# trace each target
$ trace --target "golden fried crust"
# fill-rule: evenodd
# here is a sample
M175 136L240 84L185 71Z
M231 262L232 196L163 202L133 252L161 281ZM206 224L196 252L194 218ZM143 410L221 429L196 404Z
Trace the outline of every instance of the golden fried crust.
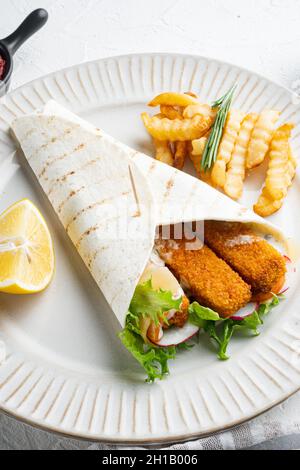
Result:
M275 285L279 285L279 281L285 276L286 268L285 261L282 255L272 246L265 240L257 235L246 225L239 223L235 223L208 221L205 225L204 235L206 244L219 256L229 264L247 283L251 285L253 295L271 292Z
M168 329L169 327L173 325L177 327L181 328L184 326L188 319L189 313L188 314L189 301L187 297L183 295L182 302L180 308L168 322L168 324L164 323L162 325L164 329Z
M196 299L201 305L211 308L219 313L223 317L230 317L251 300L251 292L250 288L241 278L237 273L233 271L227 263L222 260L209 248L205 244L197 249L187 249L190 245L190 241L184 240L166 240L160 239L156 241L156 247L160 256L182 284L187 287L192 297Z

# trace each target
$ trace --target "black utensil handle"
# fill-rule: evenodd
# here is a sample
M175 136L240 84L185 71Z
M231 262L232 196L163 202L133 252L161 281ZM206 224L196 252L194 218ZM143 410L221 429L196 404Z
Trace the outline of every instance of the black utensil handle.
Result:
M7 37L1 41L5 45L12 55L14 54L25 41L35 33L47 22L48 18L48 14L45 9L39 8L41 9L37 9L28 15L27 17L17 29L17 30Z

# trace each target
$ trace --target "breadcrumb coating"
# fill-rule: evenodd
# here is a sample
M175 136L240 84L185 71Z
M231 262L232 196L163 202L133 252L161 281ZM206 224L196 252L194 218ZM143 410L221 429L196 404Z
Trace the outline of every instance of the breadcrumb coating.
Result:
M253 230L246 225L241 223L235 223L211 221L207 221L205 224L204 234L205 242L216 254L230 265L251 287L254 296L258 294L274 292L275 286L281 286L284 281L286 270L286 264L283 256L271 245L266 240L255 234Z
M181 239L183 240L165 240L160 238L156 242L155 246L160 256L171 270L182 285L191 295L196 300L202 305L211 308L216 311L223 317L230 317L249 302L251 298L251 289L236 272L234 272L228 264L220 258L208 247L199 243L198 249L188 249L191 245L191 240Z

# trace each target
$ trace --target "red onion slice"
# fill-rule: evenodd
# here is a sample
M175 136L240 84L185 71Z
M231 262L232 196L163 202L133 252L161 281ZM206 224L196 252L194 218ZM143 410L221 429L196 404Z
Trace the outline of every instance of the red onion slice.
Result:
M231 319L239 321L243 320L245 317L249 316L257 309L258 305L258 304L254 302L251 302L246 305L246 306L242 308L234 314L231 318Z

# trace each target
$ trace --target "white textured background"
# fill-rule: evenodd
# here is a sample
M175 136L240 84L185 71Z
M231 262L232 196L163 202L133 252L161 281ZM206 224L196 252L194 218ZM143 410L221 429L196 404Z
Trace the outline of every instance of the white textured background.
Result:
M300 89L300 0L0 0L0 38L10 34L30 11L39 7L46 7L50 16L47 26L20 49L15 59L15 71L11 87L16 87L47 73L81 62L108 56L138 52L174 52L191 53L213 57L247 67L287 86ZM58 443L58 439L38 431L31 432L30 428L19 427L11 420L0 415L0 448L60 448L65 447L72 448L72 444ZM300 447L300 437L294 436L276 442L273 447ZM295 409L295 414L300 415L300 410Z
M137 52L175 52L192 53L214 57L247 67L289 86L300 74L300 0L294 0L1 0L0 37L9 34L28 12L37 7L44 7L49 11L50 17L47 26L20 50L16 58L16 66L13 86L17 86L46 73L80 62L108 56Z

